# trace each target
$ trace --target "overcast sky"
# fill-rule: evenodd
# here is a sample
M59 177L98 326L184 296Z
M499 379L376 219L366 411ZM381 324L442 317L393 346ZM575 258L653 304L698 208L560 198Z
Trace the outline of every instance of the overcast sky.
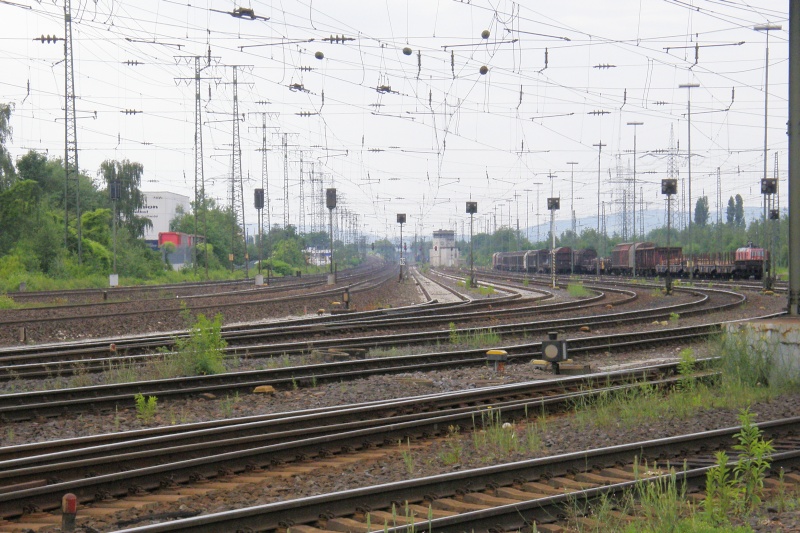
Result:
M533 223L538 209L543 217L550 190L563 199L557 219L569 221L572 165L576 217L595 217L597 211L598 143L602 142L600 199L609 214L632 209L622 190L632 179L634 134L637 130L637 204L641 193L647 209L664 214L659 181L668 175L670 132L681 153L674 160L681 179L688 176L687 98L691 95L692 202L706 194L715 218L718 171L723 211L729 197L740 192L748 206L760 205L759 181L764 171L765 32L754 31L754 25L779 24L783 29L769 32L768 177L774 176L776 151L783 194L787 169L788 7L787 0L576 0L511 2L503 0L244 1L257 17L251 21L229 15L240 5L230 1L72 0L79 168L93 177L104 159L129 159L145 165L144 189L172 191L194 197L194 55L202 56L202 108L205 181L208 194L227 206L232 166L233 65L242 65L237 72L244 197L248 222L255 221L252 190L262 183L262 113L266 112L271 222L282 224L285 215L283 134L288 134L289 222L308 231L319 227L312 215L311 185L338 188L341 206L359 215L366 230L374 235L397 235L396 213L408 213L405 235L461 225L467 199L478 200L479 227ZM33 149L64 157L64 45L39 42L39 35L64 36L63 0L0 0L0 101L13 103L11 153L17 157ZM306 218L300 217L301 159ZM690 91L678 85L699 83Z

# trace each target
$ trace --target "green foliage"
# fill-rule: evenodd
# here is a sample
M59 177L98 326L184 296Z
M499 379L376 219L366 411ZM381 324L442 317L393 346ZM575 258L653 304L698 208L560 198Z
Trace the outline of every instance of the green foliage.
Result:
M736 215L736 211L735 202L733 196L729 197L729 198L726 210L726 224L730 226L734 225Z
M700 227L704 227L707 225L710 214L710 209L708 199L706 196L702 196L697 199L695 208L694 217L694 221L696 225Z
M406 445L406 449L402 450L401 454L403 462L407 471L409 475L413 475L415 470L415 459L410 446L410 440L407 439Z
M695 370L696 360L694 357L692 349L688 348L682 350L679 354L678 372L681 377L679 384L680 390L690 391L694 389L695 381L692 376Z
M217 205L215 201L209 198L196 207L193 202L192 208L198 210L197 225L197 233L206 237L206 241L209 245L209 268L213 268L212 263L212 254L214 259L213 264L230 268L230 263L228 257L232 250L232 228L234 228L234 220L230 210ZM195 214L191 213L180 213L170 223L170 230L191 234L195 234ZM244 258L243 246L239 245L234 248L234 260L236 264L243 264ZM242 231L238 225L235 229L237 243L242 243ZM199 256L198 261L202 261Z
M191 327L187 337L177 338L175 342L173 358L179 370L182 375L202 375L217 374L225 371L224 360L224 350L227 345L221 334L222 318L220 314L216 315L213 322L206 318L203 314L199 314L195 322Z
M680 316L678 313L672 312L671 312L669 316L669 320L673 322L677 322L679 320Z
M474 427L472 435L474 448L481 451L491 458L497 459L505 457L512 453L521 449L521 445L512 425L503 423L501 414L499 410L492 409L490 405L486 411L481 411L481 415L480 426Z
M568 283L567 290L571 297L576 298L585 298L590 296L590 292L581 284L575 283Z
M11 138L12 129L10 125L11 112L13 108L13 104L0 104L0 192L8 188L15 177L14 166L10 154L5 146L6 142Z
M490 328L479 328L460 333L456 327L455 323L451 322L449 325L449 339L451 344L464 344L471 347L481 347L497 345L502 340L500 335L495 332Z
M150 396L146 398L140 393L135 395L135 405L137 413L137 418L144 423L149 423L153 421L157 411L157 396Z
M751 512L759 506L763 495L765 474L770 465L769 456L775 451L771 441L765 441L761 438L763 433L753 422L753 414L747 409L740 412L739 417L742 428L735 436L740 442L732 447L739 452L738 460L734 468L734 478L738 485L742 488L744 512Z
M13 299L4 294L0 294L0 309L15 309L21 307Z
M703 503L704 511L710 522L717 525L728 523L730 517L737 511L741 497L741 491L731 478L731 470L728 464L729 457L723 450L715 453L716 465L707 471L706 482L706 497Z
M775 451L770 441L763 440L761 431L753 422L753 415L748 408L739 412L739 419L742 426L740 431L733 436L739 441L732 448L739 452L737 462L730 468L728 455L721 451L716 454L717 464L708 471L706 482L706 498L704 502L704 510L710 521L715 524L728 524L731 516L753 513L759 506L763 495L765 474L770 465L769 456Z
M146 205L146 195L139 189L144 171L143 165L128 160L120 161L107 160L100 164L100 174L106 185L107 192L112 181L117 180L119 184L120 197L117 201L116 212L120 226L127 228L135 238L141 237L146 229L152 227L152 223L148 218L139 216L135 213Z
M458 464L462 461L462 457L464 450L464 446L459 434L460 430L458 426L451 426L448 427L448 435L443 450L439 453L439 457L443 464L448 465Z
M107 247L110 248L112 244L112 213L110 209L106 208L102 208L91 211L86 211L82 213L82 235L84 239L88 239Z

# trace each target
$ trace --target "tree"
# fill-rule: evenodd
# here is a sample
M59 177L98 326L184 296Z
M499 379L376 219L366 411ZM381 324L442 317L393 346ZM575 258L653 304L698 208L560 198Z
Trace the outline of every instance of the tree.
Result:
M282 261L290 265L297 267L301 266L305 264L304 256L297 240L289 239L278 242L275 246L271 257L277 261Z
M15 178L14 164L8 151L5 147L5 142L11 138L12 130L10 123L12 104L0 104L0 192L8 189L12 184Z
M205 240L209 245L209 269L214 265L229 265L228 255L231 251L231 237L232 215L229 209L219 207L214 200L209 198L204 203L199 212L203 212L206 219L206 228ZM190 234L194 233L194 217L191 213L179 213L170 223L170 230ZM236 262L240 264L244 261L241 247L236 247ZM198 263L204 264L206 256L201 256L201 251L205 254L205 248L198 247ZM236 240L241 239L241 228L236 227ZM202 223L197 231L202 232ZM217 260L212 259L213 255ZM193 203L192 208L196 208Z
M734 214L735 225L738 227L744 227L745 223L744 216L743 200L741 195L737 194L735 197L735 216Z
M706 196L703 196L697 199L695 210L694 218L694 222L697 226L702 227L706 227L709 217L709 205L708 200Z
M127 159L121 162L108 160L101 163L100 173L110 191L111 182L118 179L120 197L117 203L117 216L121 226L129 229L135 238L143 237L145 229L153 227L149 218L136 216L136 211L141 209L145 204L145 196L140 189L143 167L140 163L131 162Z
M732 226L734 225L736 213L736 208L734 198L731 196L728 201L726 213L726 221L727 225Z

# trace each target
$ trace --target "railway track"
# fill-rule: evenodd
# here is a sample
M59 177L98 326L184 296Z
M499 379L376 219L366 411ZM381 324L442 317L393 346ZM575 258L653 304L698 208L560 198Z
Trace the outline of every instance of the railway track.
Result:
M678 364L663 364L633 370L499 386L352 405L217 421L38 443L0 449L0 518L20 516L27 509L49 510L58 504L60 493L73 492L83 502L95 501L97 494L116 497L169 485L183 485L201 479L214 479L225 473L247 473L278 464L294 463L300 458L325 458L355 450L361 450L443 434L451 427L459 427L465 431L475 428L486 413L503 413L507 420L527 418L528 413L559 412L589 397L641 386L668 387L687 376L676 376ZM699 372L695 378L711 375Z
M385 346L394 342L413 342L413 338L400 338L388 333L399 328L429 328L437 324L464 323L470 322L506 320L549 312L560 312L600 304L606 297L605 291L617 294L617 300L604 300L618 306L636 299L635 292L620 289L586 285L598 293L593 297L577 301L551 304L537 304L538 298L526 300L532 304L503 307L513 297L471 301L460 304L449 304L421 306L394 310L384 310L318 318L309 318L269 324L245 325L223 328L223 334L230 347L228 353L233 357L267 357L282 353L307 353L314 348L330 348L339 342L329 339L333 336L350 335L366 331L373 332L386 331L388 340L375 345ZM171 347L179 333L127 337L123 339L111 339L0 349L0 379L33 378L57 375L70 375L75 372L98 372L120 363L128 364L137 363L155 357L152 353L158 347ZM707 302L709 298L701 292L685 290L699 297L697 301L687 304L677 304L633 315L642 319L663 317L674 312L686 313L688 308ZM726 308L744 301L744 297L727 291L707 289L703 291L731 298L729 306L711 306L708 311ZM503 334L525 333L525 328L515 325L510 328L503 326L493 326L493 331ZM575 327L576 320L570 321L553 321L552 327L559 328ZM624 322L627 313L607 314L611 322ZM260 345L266 343L278 344L272 352ZM298 337L305 339L299 345L292 345L291 340ZM368 348L373 345L367 338L362 343ZM551 327L548 323L541 323L542 328ZM345 341L352 348L362 348ZM431 341L441 341L441 336Z
M123 383L0 395L0 419L9 422L35 419L43 417L72 416L87 410L103 412L129 408L133 405L133 397L137 394L165 399L211 393L251 392L256 386L269 385L278 388L291 388L321 383L364 378L371 375L428 371L446 368L462 368L487 364L485 348L447 352L364 359L309 365L201 376ZM567 340L572 355L637 348L668 343L696 342L720 331L721 323L710 324L666 330L580 337ZM541 357L541 342L502 346L508 353L509 363L524 362ZM385 341L384 336L369 340L373 344ZM347 350L353 348L340 345L340 349Z
M702 491L709 470L715 462L713 451L722 450L734 455L735 434L742 428L731 428L628 444L398 482L279 502L121 530L120 533L155 533L189 531L197 533L223 531L313 531L323 533L334 531L385 531L393 533L408 532L516 531L534 526L540 531L563 531L559 523L566 525L566 518L578 509L603 497L618 497L642 484L671 481L672 477L691 492ZM765 439L771 439L778 451L770 457L773 477L782 468L796 484L800 479L796 471L800 465L799 439L800 419L794 418L760 423ZM626 517L617 513L621 528L626 522ZM768 479L767 486L777 486L777 481ZM667 465L682 465L672 469Z
M19 326L33 323L83 321L109 316L124 317L154 313L180 313L185 309L196 310L224 308L235 306L256 305L298 299L338 296L347 288L353 291L358 291L360 287L372 284L379 280L386 281L389 275L378 269L370 269L369 271L339 277L339 287L308 293L294 294L280 297L280 293L290 291L305 291L324 285L324 280L297 282L276 286L249 287L234 291L221 291L201 294L177 295L170 294L166 297L140 298L135 300L109 301L17 309L4 312L0 311L0 327Z
M518 294L487 300L468 300L458 304L429 304L399 308L298 319L262 324L227 326L222 328L222 334L231 348L229 352L236 357L242 356L242 349L233 346L245 344L244 350L251 356L250 346L255 342L263 343L302 338L347 334L351 332L407 328L458 321L521 316L532 313L570 309L598 303L606 297L602 293L580 302L569 302L552 305L537 305L538 301L547 297L546 293L538 298L530 298L523 302L515 303L519 298ZM6 348L0 348L0 376L41 377L53 372L54 363L69 371L71 365L82 364L81 371L98 371L111 362L142 360L149 358L155 348L172 346L176 339L186 335L182 332L166 333L65 343ZM613 300L616 305L635 299L634 293L616 291L622 296ZM109 354L110 344L114 344L113 354ZM144 353L139 359L129 356Z
M650 284L654 287L662 288L664 284L664 278L639 276L635 277L607 275L603 276L575 274L571 275L560 275L556 276L557 283L562 284L578 281L587 281L591 283L618 283L635 285ZM743 280L699 279L689 280L685 278L673 278L674 286L683 288L700 287L713 287L739 290L760 291L764 290L763 282ZM551 280L550 274L522 274L514 272L508 272L479 267L475 269L479 277L515 279L520 280L527 279L531 282L549 284ZM774 284L773 291L782 293L788 291L788 282L779 281Z

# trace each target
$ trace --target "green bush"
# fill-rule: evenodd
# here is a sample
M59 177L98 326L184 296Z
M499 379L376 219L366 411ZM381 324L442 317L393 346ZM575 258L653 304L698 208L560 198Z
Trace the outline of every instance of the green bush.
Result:
M581 284L569 283L567 287L567 290L570 296L574 298L584 298L590 296L590 292Z
M137 418L141 420L142 422L147 423L151 422L154 418L157 410L157 397L153 396L146 398L140 393L135 395L135 405L137 413Z
M184 375L202 375L217 374L225 371L224 360L224 350L227 345L221 334L222 316L218 313L212 322L202 314L198 314L195 324L191 328L187 337L176 339L172 356L178 367L179 372Z

